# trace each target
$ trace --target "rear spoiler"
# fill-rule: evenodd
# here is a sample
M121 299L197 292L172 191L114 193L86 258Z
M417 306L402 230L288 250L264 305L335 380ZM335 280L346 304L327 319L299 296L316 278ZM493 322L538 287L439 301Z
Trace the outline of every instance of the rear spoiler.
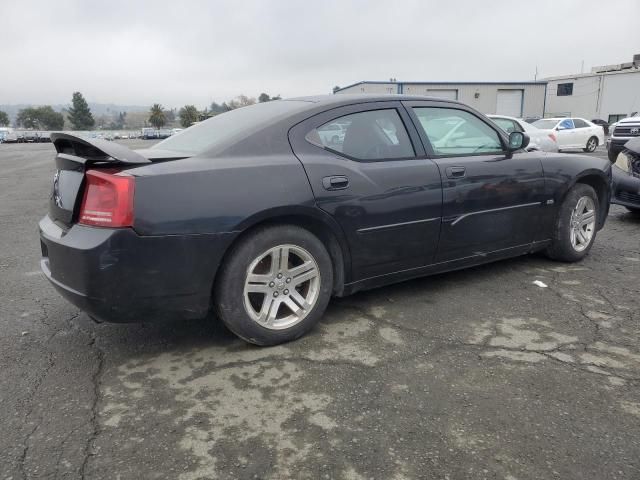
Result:
M82 159L86 162L103 162L125 164L146 164L153 162L138 153L122 145L104 140L98 139L84 138L76 135L65 133L52 133L50 136L59 157L64 157L68 155Z

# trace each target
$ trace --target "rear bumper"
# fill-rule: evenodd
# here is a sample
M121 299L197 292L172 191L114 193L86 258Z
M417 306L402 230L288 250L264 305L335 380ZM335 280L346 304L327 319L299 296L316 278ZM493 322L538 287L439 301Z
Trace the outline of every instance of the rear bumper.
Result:
M216 271L233 234L141 236L131 229L117 229L99 228L76 225L65 232L46 215L39 224L42 253L41 269L61 295L98 321L117 322L137 322L168 318L203 318L209 310L212 287Z
M634 208L640 208L640 178L630 175L615 167L612 168L613 175L612 182L612 192L611 203L617 204Z

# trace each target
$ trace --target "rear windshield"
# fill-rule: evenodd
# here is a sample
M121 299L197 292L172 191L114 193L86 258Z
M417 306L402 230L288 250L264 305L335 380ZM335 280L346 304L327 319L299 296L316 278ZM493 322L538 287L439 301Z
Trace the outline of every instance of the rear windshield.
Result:
M558 122L558 120L548 120L540 119L542 120L538 120L533 123L534 126L540 129L554 129Z
M309 107L309 103L304 101L277 100L240 108L217 115L201 123L192 126L154 145L151 149L159 149L191 154L199 154L236 138L241 138L257 130L268 122L282 118Z

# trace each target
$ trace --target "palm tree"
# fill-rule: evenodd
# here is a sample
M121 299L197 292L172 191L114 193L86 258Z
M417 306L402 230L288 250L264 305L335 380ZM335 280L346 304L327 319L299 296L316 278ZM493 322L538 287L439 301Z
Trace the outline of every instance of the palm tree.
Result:
M149 121L154 127L159 128L163 127L166 123L166 116L162 105L156 103L151 107L150 112Z

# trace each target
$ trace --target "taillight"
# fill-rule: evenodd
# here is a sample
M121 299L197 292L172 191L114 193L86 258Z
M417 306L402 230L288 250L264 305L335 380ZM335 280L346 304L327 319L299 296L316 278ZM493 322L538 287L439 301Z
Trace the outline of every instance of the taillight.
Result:
M133 225L133 207L135 182L134 177L124 174L115 174L97 170L87 170L86 175L86 185L80 211L79 224L106 227L129 227Z
M557 141L555 134L551 133L548 134L548 135L550 139L554 141L554 142L558 142Z

